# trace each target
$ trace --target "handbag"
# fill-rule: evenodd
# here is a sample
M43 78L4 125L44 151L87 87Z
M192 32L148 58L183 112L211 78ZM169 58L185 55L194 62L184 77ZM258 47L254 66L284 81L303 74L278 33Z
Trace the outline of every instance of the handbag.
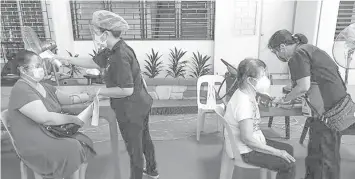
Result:
M314 106L312 106L307 98L306 99L307 102L312 109L312 112L316 112L317 116L317 120L318 119L324 123L327 127L331 129L339 132L343 131L355 123L355 104L349 94L348 94L340 100L330 109L322 114L319 114L317 110L314 109Z
M76 124L72 123L68 123L70 124L56 125L42 125L44 129L56 137L61 138L69 138L76 134L79 130L80 126Z
M350 95L348 94L337 103L329 110L322 114L319 119L325 123L328 127L336 131L340 132L346 129L355 123L355 118L354 114L355 108L355 104Z

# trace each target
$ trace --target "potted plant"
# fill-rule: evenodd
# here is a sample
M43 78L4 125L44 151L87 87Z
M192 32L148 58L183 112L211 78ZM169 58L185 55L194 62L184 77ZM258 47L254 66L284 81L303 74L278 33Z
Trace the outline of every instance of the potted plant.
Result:
M201 76L206 75L211 73L211 69L210 66L212 65L207 63L211 56L204 55L206 56L204 56L198 52L197 53L197 54L193 52L193 55L191 64L190 69L191 69L191 73L189 76L193 78L198 78Z
M167 74L166 77L169 76L173 77L174 78L178 78L180 77L185 78L186 69L185 69L187 62L188 61L183 61L182 58L186 53L186 51L184 51L181 49L178 50L175 46L174 50L171 50L170 48L170 55L169 53L170 59L170 64L168 65L169 69L166 70Z
M149 59L144 61L146 62L144 69L145 67L146 71L142 73L150 78L154 78L159 75L162 70L163 66L163 62L158 59L160 59L162 55L159 55L159 52L155 52L154 49L151 49L151 54L146 54L148 58Z
M69 65L63 65L68 68L69 68L69 71L66 73L71 77L69 78L73 78L75 73L75 75L77 75L81 74L81 73L80 69L76 66L72 64L67 64ZM68 53L70 57L76 57L80 56L78 54L74 55L70 52L68 50L67 53Z

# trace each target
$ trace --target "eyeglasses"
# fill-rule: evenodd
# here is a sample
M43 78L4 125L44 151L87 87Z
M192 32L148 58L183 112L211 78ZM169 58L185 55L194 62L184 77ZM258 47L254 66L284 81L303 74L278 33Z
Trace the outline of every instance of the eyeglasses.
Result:
M40 63L35 64L37 65L28 65L22 67L25 69L39 68L45 68L45 65Z
M271 52L275 54L276 56L276 57L280 59L282 57L279 56L280 50L278 49L271 49Z
M280 49L271 49L271 52L275 54L275 55L279 55L278 54L280 51Z

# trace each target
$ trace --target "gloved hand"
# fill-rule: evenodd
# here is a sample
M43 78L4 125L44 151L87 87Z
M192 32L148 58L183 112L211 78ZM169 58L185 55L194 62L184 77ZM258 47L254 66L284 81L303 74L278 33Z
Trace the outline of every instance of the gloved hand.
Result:
M277 105L275 106L280 105L286 105L291 104L291 99L290 101L286 101L285 98L286 97L277 97L273 100L273 104Z
M108 59L111 53L110 49L106 48L102 50L97 53L93 58L93 59L100 67L101 68L106 68L108 61Z

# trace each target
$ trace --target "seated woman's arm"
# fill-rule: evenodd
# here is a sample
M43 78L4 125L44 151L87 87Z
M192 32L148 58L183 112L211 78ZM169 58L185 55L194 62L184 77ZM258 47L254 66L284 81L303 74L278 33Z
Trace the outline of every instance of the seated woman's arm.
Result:
M36 100L28 103L23 106L19 109L20 112L34 121L40 124L49 125L59 125L73 123L83 126L85 124L78 117L54 112L49 112L41 100Z
M273 155L278 156L282 155L281 151L280 150L259 142L253 137L253 126L254 120L252 119L246 119L239 121L240 135L241 139L247 146L256 151Z
M67 105L80 103L84 103L90 100L90 98L88 94L86 93L74 94L70 94L58 89L57 89L55 93L60 104L63 105Z

